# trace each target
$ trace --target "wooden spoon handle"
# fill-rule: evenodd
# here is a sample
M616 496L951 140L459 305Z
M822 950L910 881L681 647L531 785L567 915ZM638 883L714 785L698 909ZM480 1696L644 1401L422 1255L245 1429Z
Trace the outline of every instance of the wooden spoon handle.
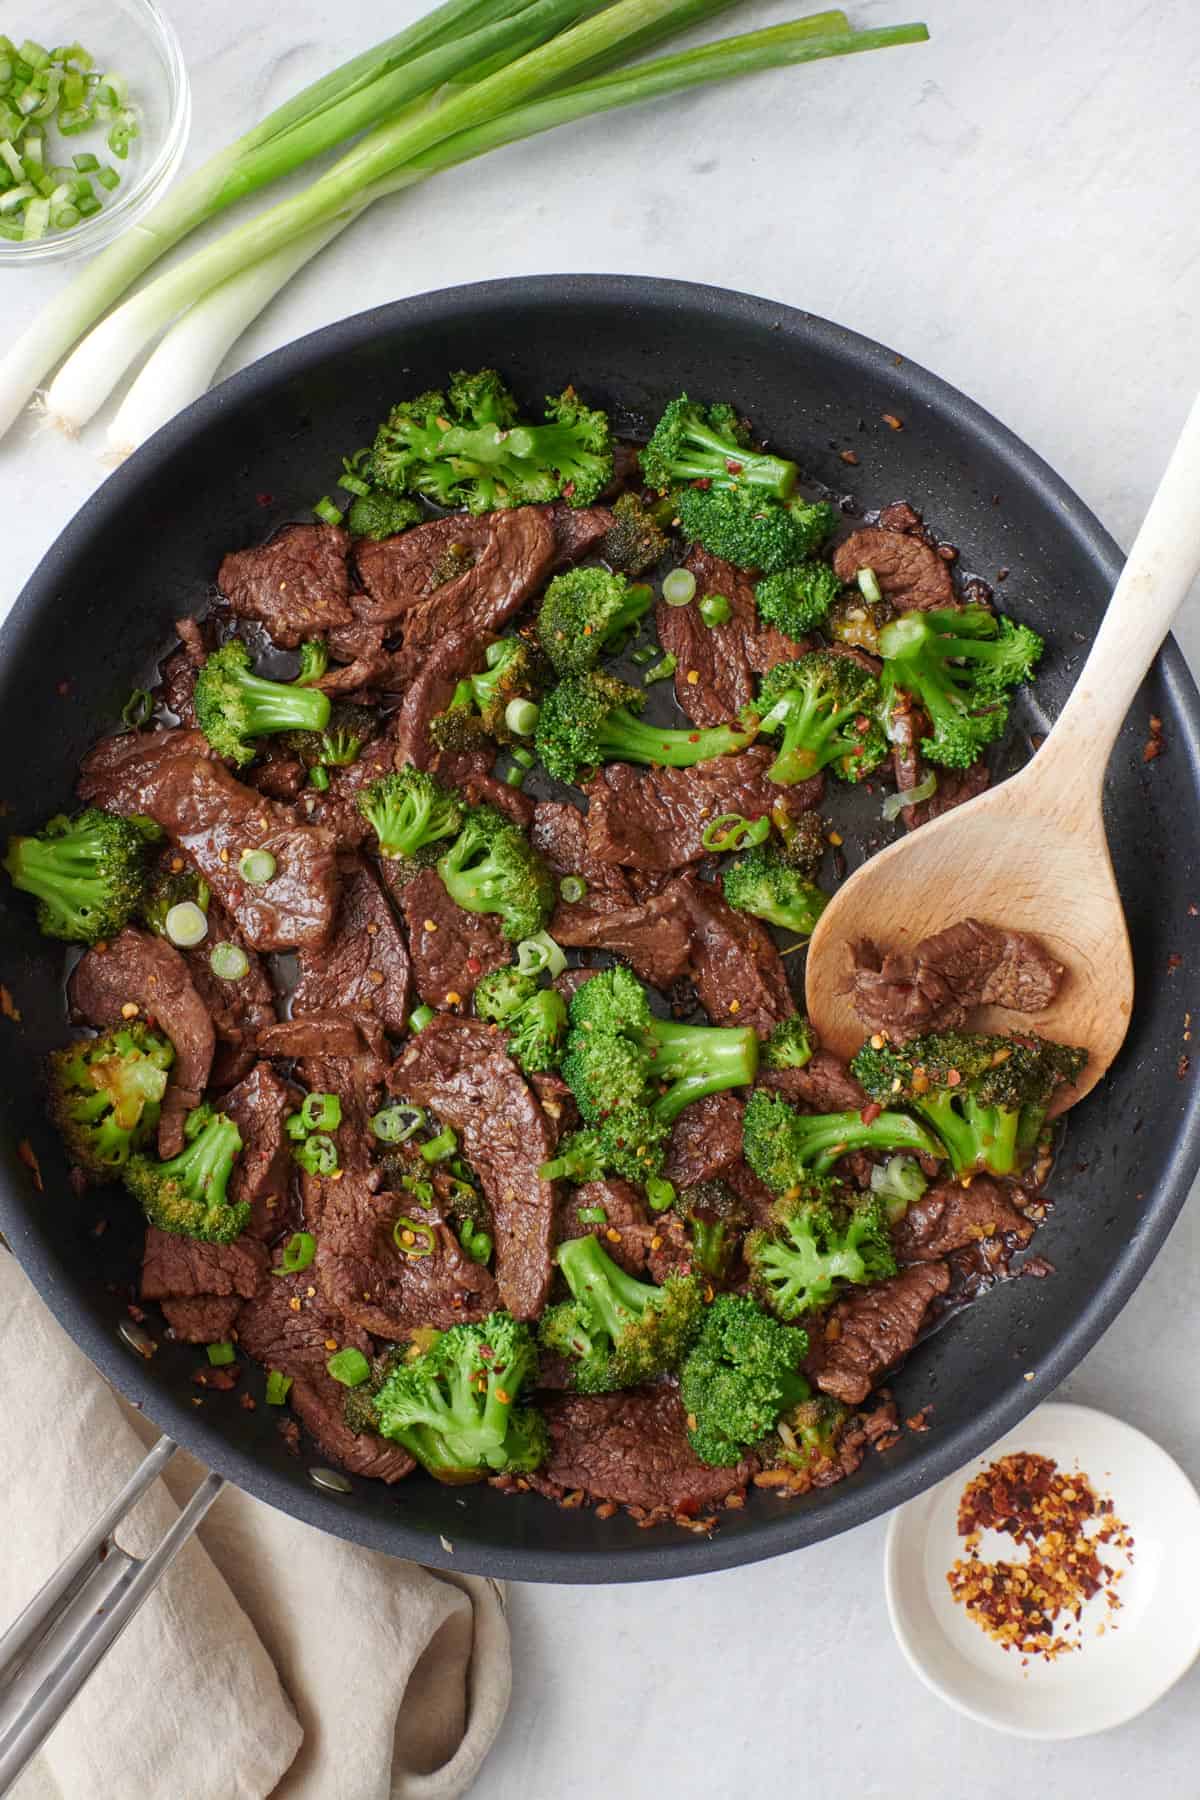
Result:
M1098 796L1112 746L1130 705L1200 567L1200 397L1195 401L1115 588L1094 643L1070 697L1046 741L1029 766L1029 776L1043 788L1051 774L1062 803L1076 802L1089 787Z

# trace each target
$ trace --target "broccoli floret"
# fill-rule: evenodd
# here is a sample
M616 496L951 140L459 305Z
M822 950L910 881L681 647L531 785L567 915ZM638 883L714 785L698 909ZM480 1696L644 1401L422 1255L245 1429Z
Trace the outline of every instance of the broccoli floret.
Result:
M384 858L413 859L428 846L455 834L462 824L463 808L457 792L445 787L428 773L408 766L388 773L365 786L357 796L357 806L376 834L379 852Z
M829 766L846 781L858 782L871 773L888 755L887 739L879 722L880 692L875 677L852 658L817 650L792 662L775 665L763 678L753 709L762 732L782 734L780 753L767 772L769 780L791 785Z
M723 871L722 884L725 897L729 905L803 936L810 936L827 903L827 897L816 885L799 874L772 845L762 844L753 847L730 862Z
M299 686L309 685L319 680L327 672L329 659L327 646L324 639L318 637L304 641L300 648L300 665L293 684Z
M494 1312L479 1324L459 1324L437 1335L413 1357L396 1363L374 1397L373 1414L379 1434L402 1445L434 1478L449 1484L461 1484L505 1472L530 1472L544 1460L549 1445L543 1419L534 1408L515 1404L534 1375L538 1356L530 1329L506 1312Z
M611 1175L640 1183L661 1174L670 1137L670 1127L641 1105L620 1107L595 1124L568 1134L559 1145L554 1159L541 1166L539 1173L544 1180L566 1179L580 1185Z
M427 516L419 501L395 496L373 489L368 494L356 496L351 503L346 519L347 527L353 536L379 541L392 537L421 522Z
M447 711L430 720L430 737L439 748L456 751L488 747L481 742L487 738L506 744L517 740L519 736L507 725L506 710L514 699L536 699L545 683L547 670L540 652L522 636L502 638L488 648L486 670L459 681Z
M519 828L492 807L478 806L469 811L456 840L437 862L437 871L450 897L468 912L498 914L503 935L515 942L542 931L555 901L554 883L547 868Z
M789 1321L829 1305L839 1290L838 1283L864 1285L893 1276L897 1267L891 1245L886 1207L876 1195L864 1196L834 1179L810 1179L773 1205L769 1227L749 1233L743 1249L756 1292L781 1319Z
M770 575L801 562L816 550L833 529L837 516L833 508L824 502L780 504L749 488L684 487L677 497L678 520L685 537L737 566Z
M236 1157L242 1148L242 1139L234 1121L206 1104L192 1111L185 1122L186 1149L165 1163L135 1152L122 1170L125 1184L152 1224L166 1232L216 1243L230 1242L244 1230L250 1218L250 1203L229 1201L226 1190Z
M567 1023L567 1008L562 996L552 988L539 988L536 978L522 974L512 966L490 972L479 982L473 996L476 1016L499 1025L505 1034L509 1053L525 1072L530 1074L557 1067Z
M780 853L789 866L807 880L815 880L828 847L828 824L818 813L810 810L797 815L788 813L786 808L777 805L773 810L772 817L780 834Z
M146 836L135 822L100 808L89 807L72 817L61 815L49 820L38 835L10 837L3 865L15 887L37 898L37 923L43 935L87 945L118 934L138 907L146 890Z
M328 723L323 731L289 730L279 736L280 747L297 757L307 769L317 765L347 766L356 761L363 746L377 735L379 730L379 715L371 708L343 700L333 700Z
M658 563L666 553L669 540L655 516L644 506L636 493L625 493L619 497L612 508L613 522L600 545L600 555L612 568L629 576L640 575Z
M879 652L884 659L881 683L885 706L890 715L897 688L915 696L932 723L933 735L922 740L922 751L931 761L953 768L969 767L989 743L1002 736L1008 720L1007 692L1031 678L1044 644L1030 628L997 617L982 606L909 612L886 625L879 634Z
M803 1184L812 1173L824 1174L843 1156L857 1150L900 1150L940 1157L943 1153L939 1141L907 1113L884 1110L868 1124L854 1111L804 1116L775 1094L759 1089L748 1100L743 1120L743 1145L746 1162L775 1195L785 1195Z
M656 1019L650 1009L645 989L625 966L618 965L594 975L572 998L571 1025L561 1069L585 1120L594 1124L624 1107L643 1107L668 1126L685 1106L710 1093L752 1084L758 1067L758 1039L754 1029L692 1025Z
M748 434L729 405L719 404L707 407L690 401L685 393L668 404L640 458L643 473L649 485L663 490L702 478L715 489L749 488L778 499L787 499L795 485L797 470L795 463L748 447Z
M740 1233L747 1221L745 1204L722 1182L714 1179L696 1184L679 1194L675 1203L675 1210L689 1228L694 1266L713 1281L723 1281L727 1276Z
M687 1417L689 1442L702 1461L717 1467L731 1466L773 1431L781 1415L811 1398L811 1388L799 1368L809 1348L804 1330L780 1324L750 1298L723 1293L706 1310L700 1332L683 1366L679 1392Z
M194 696L197 723L217 753L241 767L254 759L256 738L291 730L323 731L329 721L331 704L328 696L312 687L281 683L253 674L250 652L240 639L233 638L206 659L196 678Z
M814 1047L812 1033L807 1020L801 1014L796 1014L776 1025L762 1046L760 1054L763 1067L774 1070L804 1067L811 1059Z
M816 560L809 560L786 568L759 581L755 588L756 605L760 618L792 638L801 638L822 624L841 591L842 584L830 564Z
M598 567L578 567L555 577L547 587L537 622L538 639L545 654L560 677L581 674L595 667L606 651L647 612L654 595L649 585L630 585L624 576Z
M624 1272L611 1260L593 1233L559 1244L555 1257L574 1298L546 1309L539 1331L543 1345L570 1361L578 1391L594 1394L637 1384L679 1367L700 1324L704 1304L700 1283L696 1276L672 1274L662 1286L642 1282Z
M724 726L692 731L646 724L634 715L644 706L646 695L599 670L567 678L550 691L542 705L535 736L536 751L550 776L567 784L574 783L580 771L611 760L687 768L710 758L740 750L753 741L754 730Z
M760 1461L768 1468L789 1468L800 1473L812 1472L822 1464L836 1460L838 1442L851 1416L850 1409L843 1403L826 1394L810 1394L808 1398L791 1407L776 1421L775 1433L755 1447Z
M48 1064L50 1117L62 1136L71 1162L96 1182L111 1180L125 1166L131 1154L152 1139L174 1054L172 1045L140 1022L115 1029L95 1039L78 1041L50 1054Z
M909 1107L931 1126L945 1145L956 1175L984 1169L1002 1177L1020 1171L1030 1160L1040 1138L1050 1101L1059 1086L1075 1081L1087 1063L1087 1050L1028 1036L1013 1037L950 1032L925 1034L899 1046L866 1042L851 1064L852 1071L873 1099L886 1095L889 1104Z
M150 875L147 886L138 907L138 917L150 929L159 935L166 935L166 915L177 904L192 903L206 914L212 897L209 886L194 868L184 864L181 857L162 858Z
M572 388L546 402L545 425L518 424L516 403L492 370L473 375L454 376L448 394L428 392L392 408L363 464L362 476L392 494L419 493L446 507L463 507L474 513L564 497L574 505L589 505L612 478L612 440L606 414L584 406Z

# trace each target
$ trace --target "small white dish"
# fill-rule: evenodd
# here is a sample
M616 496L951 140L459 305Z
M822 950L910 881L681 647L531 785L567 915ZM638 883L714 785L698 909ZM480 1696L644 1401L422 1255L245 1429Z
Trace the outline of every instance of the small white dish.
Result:
M1008 1436L957 1474L892 1514L885 1549L885 1589L890 1618L901 1651L918 1677L949 1706L996 1730L1031 1739L1065 1739L1093 1734L1128 1721L1157 1701L1186 1673L1200 1653L1200 1495L1172 1458L1142 1432L1101 1412L1069 1403L1044 1404ZM951 1597L946 1575L965 1550L957 1531L957 1504L968 1481L1000 1457L1019 1450L1052 1458L1064 1472L1086 1473L1098 1495L1110 1497L1133 1539L1131 1563L1110 1547L1104 1559L1126 1571L1117 1588L1123 1605L1111 1612L1100 1594L1084 1609L1080 1648L1049 1663L1032 1657L1024 1667L1019 1653L992 1640ZM1018 1562L1024 1555L1008 1537L989 1533L982 1554Z

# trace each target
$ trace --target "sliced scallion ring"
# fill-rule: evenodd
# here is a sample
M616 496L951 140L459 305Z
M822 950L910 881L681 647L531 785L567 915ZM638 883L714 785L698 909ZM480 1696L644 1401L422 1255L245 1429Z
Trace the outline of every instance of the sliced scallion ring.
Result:
M668 605L676 607L687 605L693 599L696 589L696 578L689 570L682 568L675 568L665 577L662 584L662 596Z
M246 849L240 854L237 865L239 874L244 881L251 885L259 886L268 883L275 875L277 866L276 859L269 851Z
M213 974L223 980L241 980L249 971L249 959L244 949L233 943L226 941L214 945L210 953L209 961Z
M170 942L181 948L190 948L202 942L207 933L208 926L205 914L192 900L175 904L167 911L164 922L165 933Z

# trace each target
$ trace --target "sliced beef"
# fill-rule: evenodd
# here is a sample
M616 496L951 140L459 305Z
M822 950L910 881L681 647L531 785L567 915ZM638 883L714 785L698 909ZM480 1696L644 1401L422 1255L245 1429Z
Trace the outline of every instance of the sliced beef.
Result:
M565 802L538 801L530 834L531 842L557 877L578 876L586 880L589 896L594 900L602 895L616 907L626 907L635 900L634 891L626 873L619 865L594 858L590 853L585 815L575 806Z
M485 643L458 630L444 635L433 648L409 684L391 727L396 766L410 765L421 770L435 769L441 755L429 736L429 722L448 708L459 680L483 669Z
M217 586L237 616L261 621L273 641L281 647L295 648L304 640L353 621L347 560L350 540L342 528L325 524L299 524L286 527L266 544L225 556L218 573Z
M679 1190L722 1176L742 1157L743 1103L734 1093L726 1091L706 1096L683 1109L673 1126L664 1169L665 1176Z
M224 1298L206 1295L191 1298L165 1298L159 1302L162 1313L175 1338L181 1342L203 1344L226 1342L230 1340L238 1314L244 1303L242 1297L235 1293Z
M350 1471L393 1482L403 1478L416 1466L405 1450L369 1433L357 1436L346 1427L341 1409L345 1390L326 1373L330 1341L340 1348L356 1348L369 1356L374 1348L367 1334L343 1320L330 1306L311 1277L312 1270L289 1276L272 1276L237 1316L237 1333L241 1349L263 1365L292 1378L291 1405L322 1451Z
M688 1444L685 1414L674 1384L662 1385L597 1396L566 1395L550 1399L543 1405L551 1440L550 1455L540 1471L540 1480L570 1493L580 1489L591 1498L650 1509L689 1513L713 1506L744 1490L757 1465L748 1458L731 1468L715 1469L700 1462Z
M936 1184L910 1205L904 1217L893 1227L892 1239L897 1259L903 1264L928 1262L989 1238L1010 1237L1020 1244L1029 1242L1035 1227L1013 1205L1012 1189L984 1174L978 1174L967 1184L948 1181Z
M196 725L194 702L195 680L201 666L215 644L215 635L208 621L202 623L188 616L176 621L176 628L180 641L179 646L164 659L159 667L158 698L185 729L194 729Z
M248 1234L269 1241L289 1222L289 1202L293 1165L285 1129L285 1118L299 1107L303 1096L273 1070L269 1062L261 1061L222 1100L222 1110L237 1123L243 1146L235 1164L229 1190L233 1201L250 1203L251 1213Z
M215 1244L167 1233L152 1226L147 1228L141 1275L141 1296L148 1300L196 1299L208 1297L252 1299L258 1292L267 1272L268 1258L262 1244L246 1234L227 1244Z
M222 1090L241 1080L254 1062L256 1034L275 1020L274 990L266 967L235 922L214 898L208 904L208 932L201 944L181 951L193 984L211 1018L216 1036L216 1047L208 1084ZM247 958L247 973L235 979L220 978L211 968L211 953L215 944L230 943L241 949Z
M821 775L787 788L768 781L766 771L774 759L774 751L756 746L736 754L710 759L690 769L638 768L622 763L605 764L588 788L587 840L590 855L599 862L630 865L643 871L674 871L707 856L702 840L704 827L721 815L734 812L754 821L781 804L793 816L818 805L825 789Z
M564 1184L557 1207L555 1235L558 1242L592 1235L598 1238L608 1255L631 1275L640 1275L645 1271L650 1244L655 1228L639 1190L628 1181L615 1178L590 1182L577 1187ZM580 1218L580 1211L597 1210L604 1212L604 1221L585 1221Z
M395 747L391 737L385 736L374 740L364 748L353 764L329 768L329 786L322 792L307 786L298 802L299 811L304 820L329 832L335 837L340 851L374 846L374 835L358 804L359 792L372 782L391 771L395 765Z
M328 1190L322 1209L315 1266L316 1276L331 1306L353 1324L390 1340L404 1339L420 1325L446 1329L459 1322L481 1320L500 1304L496 1283L487 1269L465 1256L456 1237L434 1210L423 1211L408 1193L375 1192L364 1175L351 1172ZM405 1255L399 1251L392 1231L398 1220L410 1215L433 1233L433 1253ZM414 1247L423 1250L426 1240L422 1235Z
M858 1291L832 1308L810 1354L808 1367L819 1389L852 1406L861 1405L882 1375L899 1363L914 1346L931 1301L948 1290L950 1276L944 1261L917 1263L888 1280Z
M186 1113L201 1103L213 1060L215 1036L212 1020L192 981L184 957L164 938L128 927L111 941L87 950L73 971L67 988L72 1011L100 1031L136 1016L161 1028L176 1050L163 1102L158 1133L159 1155L167 1159L180 1153L184 1146L183 1123ZM129 1005L138 1008L135 1016L126 1011Z
M884 597L898 612L955 606L956 602L949 566L937 552L911 532L890 530L881 526L867 526L855 531L834 550L833 566L842 582L854 583L859 569L867 567L873 569Z
M696 594L689 605L675 608L660 600L655 612L657 634L663 649L676 657L675 694L679 705L691 722L703 728L731 722L754 697L756 676L781 661L792 660L810 646L794 640L758 619L753 580L744 572L694 545L683 564L696 578ZM702 619L699 603L709 595L723 595L730 603L730 618L712 629Z
M455 993L464 1004L483 975L512 961L512 950L493 915L471 913L458 906L447 893L435 869L424 870L400 889L398 899L406 924L414 981L422 1002L440 1010L458 1003L448 997Z
M268 798L289 804L299 798L307 783L307 769L302 761L268 740L255 763L242 772L242 778L247 785Z
M588 893L580 903L559 903L548 926L551 937L566 948L607 950L628 962L640 979L664 991L691 972L692 940L689 911L675 894L668 892L625 907L614 907L603 893Z
M299 953L299 979L292 997L292 1016L336 1010L348 1006L376 1016L390 1033L402 1034L412 1007L412 976L407 947L394 914L372 868L359 856L339 857L341 895L332 939L326 947Z
M730 906L717 886L688 876L670 885L661 898L678 896L689 917L691 935L690 974L700 1000L714 1024L750 1026L763 1037L796 1011L782 958L765 926L757 919Z
M849 986L855 1011L867 1032L882 1033L898 1043L928 1031L957 1030L965 1025L973 1008L992 1004L1027 1014L1044 1011L1056 997L1066 970L1034 936L967 918L918 943L914 949L883 952L869 939L858 940L849 950Z
M204 735L197 730L167 729L123 732L102 739L83 757L76 789L80 800L124 815L148 813L147 795L158 792L168 765L201 757L214 758L215 754Z
M461 752L458 757L440 756L435 771L445 780L458 786L469 806L489 805L501 813L525 833L531 828L535 812L535 802L524 792L483 769L473 766L458 771L455 764L461 760ZM490 750L484 754L489 765L494 761L494 754ZM473 759L476 753L468 753Z
M898 792L909 792L922 784L930 770L921 753L921 739L930 734L930 724L925 714L908 695L900 693L888 727L892 744L893 770ZM907 829L912 830L966 802L987 789L991 773L982 757L966 770L936 769L937 788L929 798L904 808L902 815Z
M520 1320L536 1319L545 1305L552 1269L554 1187L538 1175L539 1167L553 1155L554 1138L538 1101L505 1051L501 1034L479 1022L437 1014L391 1068L388 1085L394 1092L430 1109L457 1133L464 1156L478 1176L493 1213L496 1247L496 1277L505 1306Z
M378 1081L382 1079L384 1067L384 1046L379 1022L348 1011L309 1015L277 1022L260 1033L258 1043L260 1054L267 1057L308 1061L365 1061Z
M721 1178L745 1207L750 1225L768 1227L776 1198L744 1160L740 1159L724 1170Z
M831 1052L818 1048L804 1067L760 1071L758 1085L774 1091L801 1111L814 1114L848 1111L862 1112L870 1103L869 1097L842 1062Z
M600 548L603 539L613 525L613 515L609 508L602 506L576 508L566 502L556 501L546 509L553 536L553 556L549 572L553 574L570 567Z

